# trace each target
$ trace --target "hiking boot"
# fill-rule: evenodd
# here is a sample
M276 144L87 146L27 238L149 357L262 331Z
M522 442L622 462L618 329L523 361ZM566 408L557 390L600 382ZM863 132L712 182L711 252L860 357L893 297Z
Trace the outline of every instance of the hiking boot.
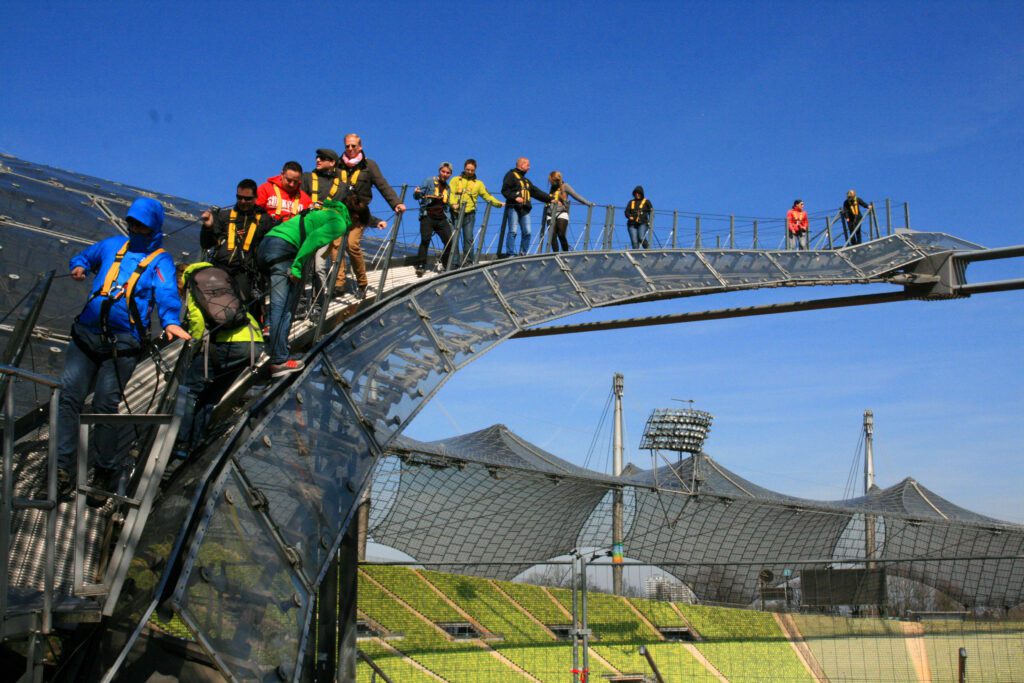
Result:
M304 361L295 359L290 359L280 364L270 364L269 367L270 373L272 378L282 377L303 370L305 366Z
M423 277L425 273L425 269L421 266L417 266L415 270L415 273L417 278L421 278Z
M90 486L105 493L104 494L96 493L91 493L87 494L87 504L91 507L101 507L105 504L109 497L106 493L114 493L118 493L119 477L119 471L98 466L93 469L93 476Z
M364 299L366 296L369 289L369 285L363 284L358 286L357 291L357 297L360 299Z

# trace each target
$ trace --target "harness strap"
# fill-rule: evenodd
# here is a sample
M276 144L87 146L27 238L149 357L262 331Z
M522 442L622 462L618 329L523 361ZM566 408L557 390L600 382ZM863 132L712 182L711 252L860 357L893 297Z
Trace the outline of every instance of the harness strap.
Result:
M344 169L340 172L340 178L349 185L350 190L354 189L360 175L362 169L358 169L349 174L348 170Z
M315 204L318 200L319 175L315 172L311 172L311 199ZM325 199L332 199L337 191L338 190L341 179L339 175L335 175L332 185ZM355 175L358 176L358 170Z
M121 263L127 251L129 244L127 240L116 254L113 262L107 273L103 285L97 295L108 296L113 285L119 273Z
M236 224L237 216L237 211L233 208L230 213L227 240L227 247L233 258L237 233L237 228ZM254 218L248 229L242 248L243 252L249 252L257 228L258 220Z

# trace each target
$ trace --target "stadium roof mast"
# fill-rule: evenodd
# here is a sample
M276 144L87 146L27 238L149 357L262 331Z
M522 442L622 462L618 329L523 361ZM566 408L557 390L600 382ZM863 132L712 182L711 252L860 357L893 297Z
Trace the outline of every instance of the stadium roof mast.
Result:
M673 472L677 470L683 459L683 453L688 453L693 457L692 478L689 485L691 493L697 493L702 479L699 466L704 442L709 432L714 416L710 413L692 408L693 400L685 401L692 406L688 408L665 408L653 410L646 424L640 447L652 451L653 472L657 473L656 452L663 450L676 452L678 456Z
M623 553L623 536L624 502L623 491L621 487L616 487L613 493L612 520L612 563L613 591L615 595L623 595L623 579L622 564L624 560ZM613 378L614 410L613 452L613 476L621 477L623 470L623 421L622 400L624 389L624 376L620 373L614 373Z
M864 478L864 495L870 495L875 488L876 490L874 470L873 439L874 424L873 411L869 409L864 411L863 422L865 445ZM868 570L874 568L875 564L871 559L875 556L876 542L875 516L868 513L865 517L865 556L868 560L867 565Z

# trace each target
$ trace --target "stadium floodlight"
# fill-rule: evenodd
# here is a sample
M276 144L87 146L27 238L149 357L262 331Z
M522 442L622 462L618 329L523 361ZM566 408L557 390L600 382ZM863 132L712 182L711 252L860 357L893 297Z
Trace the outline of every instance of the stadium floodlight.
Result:
M649 450L662 450L683 453L700 454L714 417L711 413L690 408L662 408L653 410L647 421L640 447Z

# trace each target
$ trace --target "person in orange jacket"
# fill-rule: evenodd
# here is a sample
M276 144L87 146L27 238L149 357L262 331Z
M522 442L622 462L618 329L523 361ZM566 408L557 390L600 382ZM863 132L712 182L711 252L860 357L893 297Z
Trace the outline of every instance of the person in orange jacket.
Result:
M787 249L808 250L808 235L809 223L807 214L804 208L804 202L798 199L793 202L792 208L787 212L787 230L786 235Z

